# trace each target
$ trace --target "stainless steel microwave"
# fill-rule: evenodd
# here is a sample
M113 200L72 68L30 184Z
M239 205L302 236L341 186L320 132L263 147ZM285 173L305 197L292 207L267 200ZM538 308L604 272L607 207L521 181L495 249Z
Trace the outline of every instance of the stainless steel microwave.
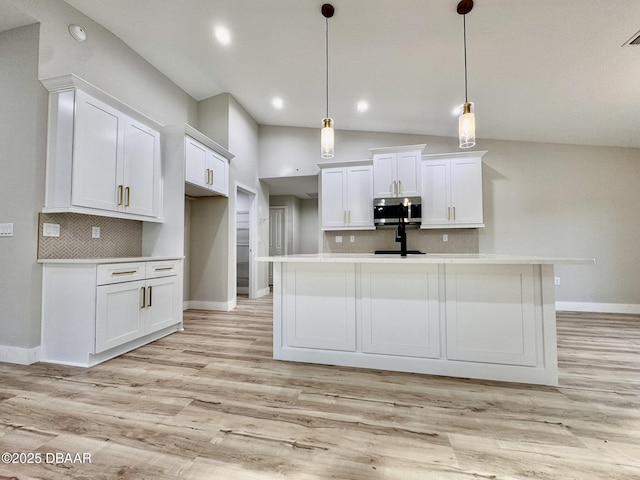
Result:
M405 224L421 224L421 197L386 197L384 198L374 198L374 224L377 226L394 225L398 225L402 219Z

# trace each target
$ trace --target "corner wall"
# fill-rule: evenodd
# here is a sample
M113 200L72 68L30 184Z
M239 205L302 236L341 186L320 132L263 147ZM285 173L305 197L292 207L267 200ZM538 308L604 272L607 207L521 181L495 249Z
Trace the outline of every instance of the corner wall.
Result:
M44 190L47 106L48 94L38 79L39 24L35 24L0 33L0 168L0 223L14 223L14 237L0 238L0 263L2 267L0 274L0 361L9 361L17 363L30 363L36 359L37 353L34 348L40 346L40 329L42 268L37 262L38 214L44 202Z

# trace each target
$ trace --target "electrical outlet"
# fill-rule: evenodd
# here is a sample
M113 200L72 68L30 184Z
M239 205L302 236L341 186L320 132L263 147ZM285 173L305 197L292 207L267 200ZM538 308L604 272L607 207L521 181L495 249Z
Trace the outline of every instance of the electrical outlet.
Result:
M100 238L100 227L92 227L92 238L96 239Z
M335 238L335 242L338 243L342 243L342 236L336 236Z
M0 226L0 237L13 237L13 223L1 223Z
M448 242L448 234L443 234L443 236L442 241L444 242Z
M353 243L355 242L355 235L351 235L350 238L350 242Z
M561 284L560 281L560 277L554 277L554 284L555 286L559 286Z
M43 223L43 231L42 233L43 237L59 237L60 235L60 225L58 224L47 223Z

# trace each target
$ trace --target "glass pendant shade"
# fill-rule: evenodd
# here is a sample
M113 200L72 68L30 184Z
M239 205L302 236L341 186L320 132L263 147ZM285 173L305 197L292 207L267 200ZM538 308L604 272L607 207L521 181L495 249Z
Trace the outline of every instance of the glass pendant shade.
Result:
M323 119L323 127L321 131L321 157L325 159L329 159L334 157L334 139L333 120L327 117Z
M467 102L462 105L462 113L459 119L459 148L470 148L476 145L475 134L475 116L472 111L473 103Z

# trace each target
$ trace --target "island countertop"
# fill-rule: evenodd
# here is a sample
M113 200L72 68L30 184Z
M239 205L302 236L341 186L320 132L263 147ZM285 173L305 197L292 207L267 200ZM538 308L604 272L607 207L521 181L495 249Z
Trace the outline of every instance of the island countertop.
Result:
M283 263L345 263L408 264L449 264L522 265L529 264L546 265L563 264L586 265L595 264L595 259L585 258L549 257L479 253L443 254L430 253L424 254L412 254L402 257L398 254L350 253L331 254L327 253L318 254L303 254L263 257L256 257L256 261Z

